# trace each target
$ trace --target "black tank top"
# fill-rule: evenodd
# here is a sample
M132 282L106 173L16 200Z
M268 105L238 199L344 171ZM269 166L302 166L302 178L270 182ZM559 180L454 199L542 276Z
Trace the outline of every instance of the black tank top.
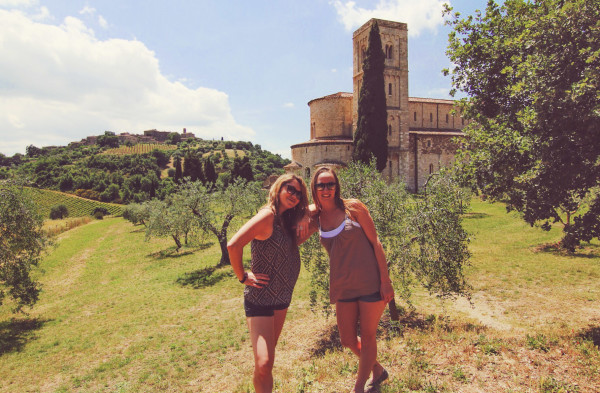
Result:
M251 241L251 269L253 273L267 274L270 279L268 285L262 288L246 286L244 292L245 299L253 304L263 306L285 305L290 303L295 285L300 271L300 254L294 238L283 229L276 215L273 222L273 231L271 236L263 241L255 239Z

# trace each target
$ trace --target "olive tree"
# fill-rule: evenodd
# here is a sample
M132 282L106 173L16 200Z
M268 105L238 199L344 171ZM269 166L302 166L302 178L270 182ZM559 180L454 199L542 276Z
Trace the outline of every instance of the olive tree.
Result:
M214 235L218 240L221 250L221 258L218 266L223 266L230 263L227 248L229 226L234 218L244 214L252 214L265 200L258 183L254 182L247 182L239 177L226 187L211 192L201 181L191 182L184 182L178 189L184 204L195 219L197 224L201 229Z
M37 266L47 243L47 239L42 229L43 219L38 213L32 201L25 193L22 186L8 180L0 182L0 306L7 295L15 301L14 311L20 311L25 306L33 306L38 299L40 289L39 285L30 275L33 267Z

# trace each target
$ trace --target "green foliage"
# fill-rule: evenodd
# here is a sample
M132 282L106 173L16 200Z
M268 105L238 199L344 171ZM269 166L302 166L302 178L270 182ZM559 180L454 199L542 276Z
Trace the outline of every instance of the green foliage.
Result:
M218 266L229 264L229 257L227 249L228 229L234 217L254 212L264 201L265 196L258 183L253 182L249 183L236 178L228 187L216 190L212 192L200 182L185 182L177 189L177 194L188 213L193 216L195 224L204 231L211 233L216 236L220 246L222 255ZM222 210L216 211L214 206L220 206Z
M403 182L397 181L387 183L372 161L368 166L354 161L344 170L338 173L343 198L358 198L368 207L376 228L378 236L384 248L391 276L396 292L406 301L410 303L412 288L419 284L440 298L453 298L457 296L469 296L470 287L466 281L464 269L469 263L470 254L467 247L469 239L462 225L462 215L468 206L469 193L457 186L449 173L444 172L429 181L423 195L414 196L408 193ZM321 248L317 240L309 239L301 248L305 265L310 274L314 293L310 296L314 308L320 301L326 309L329 269L327 256Z
M69 213L67 208L65 204L62 204L51 207L49 217L54 220L57 219L61 219L65 218L69 216Z
M105 131L104 135L101 135L97 137L96 142L100 147L108 147L115 148L119 146L119 140L115 133L110 131Z
M31 270L38 264L42 252L46 246L47 240L42 230L43 220L37 211L33 202L21 186L11 181L1 181L0 186L0 306L7 295L15 301L14 310L19 311L25 306L33 306L38 299L40 289L38 284L31 276Z
M150 207L147 201L146 203L129 204L123 211L123 218L131 222L135 225L144 224L142 225L147 226L146 222L147 223L150 217Z
M565 235L561 245L572 252L580 242L600 237L600 198L597 190L600 186L598 163L600 159L600 110L600 35L597 30L600 11L597 0L552 0L531 2L524 0L510 0L501 6L490 0L484 12L461 19L458 14L452 15L447 24L453 27L447 52L455 68L444 72L451 74L454 91L461 90L471 98L461 100L465 117L475 120L465 130L467 143L459 160L466 179L488 197L508 202L508 209L520 212L527 223L549 230L553 223L562 223ZM453 10L447 7L447 15Z
M387 115L384 76L383 76L385 56L383 50L377 22L375 22L369 34L368 45L363 64L363 79L358 102L358 118L356 131L354 135L354 143L353 160L368 164L371 160L371 156L375 157L377 170L382 171L387 163L388 148L387 133Z

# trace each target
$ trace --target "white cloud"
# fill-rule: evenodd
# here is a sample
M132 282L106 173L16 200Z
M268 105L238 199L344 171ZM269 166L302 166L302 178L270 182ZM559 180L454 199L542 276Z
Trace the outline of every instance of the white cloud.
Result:
M82 15L86 14L93 15L96 11L96 9L87 5L83 8L83 9L79 11L79 14L83 14Z
M294 108L294 103L288 102L289 103L284 103L283 106L285 108Z
M99 15L98 18L98 23L100 26L101 27L105 29L108 27L108 23L105 18L101 15Z
M64 144L91 135L98 135L106 130L138 133L150 129L181 131L184 127L202 138L251 139L255 131L237 123L232 116L227 94L219 91L203 87L192 89L177 81L173 82L162 75L155 54L139 41L115 39L102 41L95 38L93 31L77 18L67 17L61 26L38 23L20 12L0 10L0 115L0 152L7 154L22 152L29 143L38 146Z
M445 22L442 15L443 3L449 3L449 0L379 0L374 9L369 9L358 7L355 1L332 0L330 3L334 6L343 24L347 30L352 30L359 27L370 19L375 18L383 19L401 22L408 24L408 32L410 36L417 36L424 30L435 30Z

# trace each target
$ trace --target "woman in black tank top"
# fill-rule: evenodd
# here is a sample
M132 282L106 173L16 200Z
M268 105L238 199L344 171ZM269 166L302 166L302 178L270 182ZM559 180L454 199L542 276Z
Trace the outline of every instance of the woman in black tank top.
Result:
M276 345L283 326L300 268L300 260L298 248L299 239L296 235L296 225L307 211L308 199L306 186L302 178L288 174L279 177L271 187L267 204L234 235L227 245L232 267L240 283L244 284L244 306L254 354L255 363L253 381L256 393L272 392L273 386L272 371ZM242 259L243 247L251 242L251 271L244 271Z

